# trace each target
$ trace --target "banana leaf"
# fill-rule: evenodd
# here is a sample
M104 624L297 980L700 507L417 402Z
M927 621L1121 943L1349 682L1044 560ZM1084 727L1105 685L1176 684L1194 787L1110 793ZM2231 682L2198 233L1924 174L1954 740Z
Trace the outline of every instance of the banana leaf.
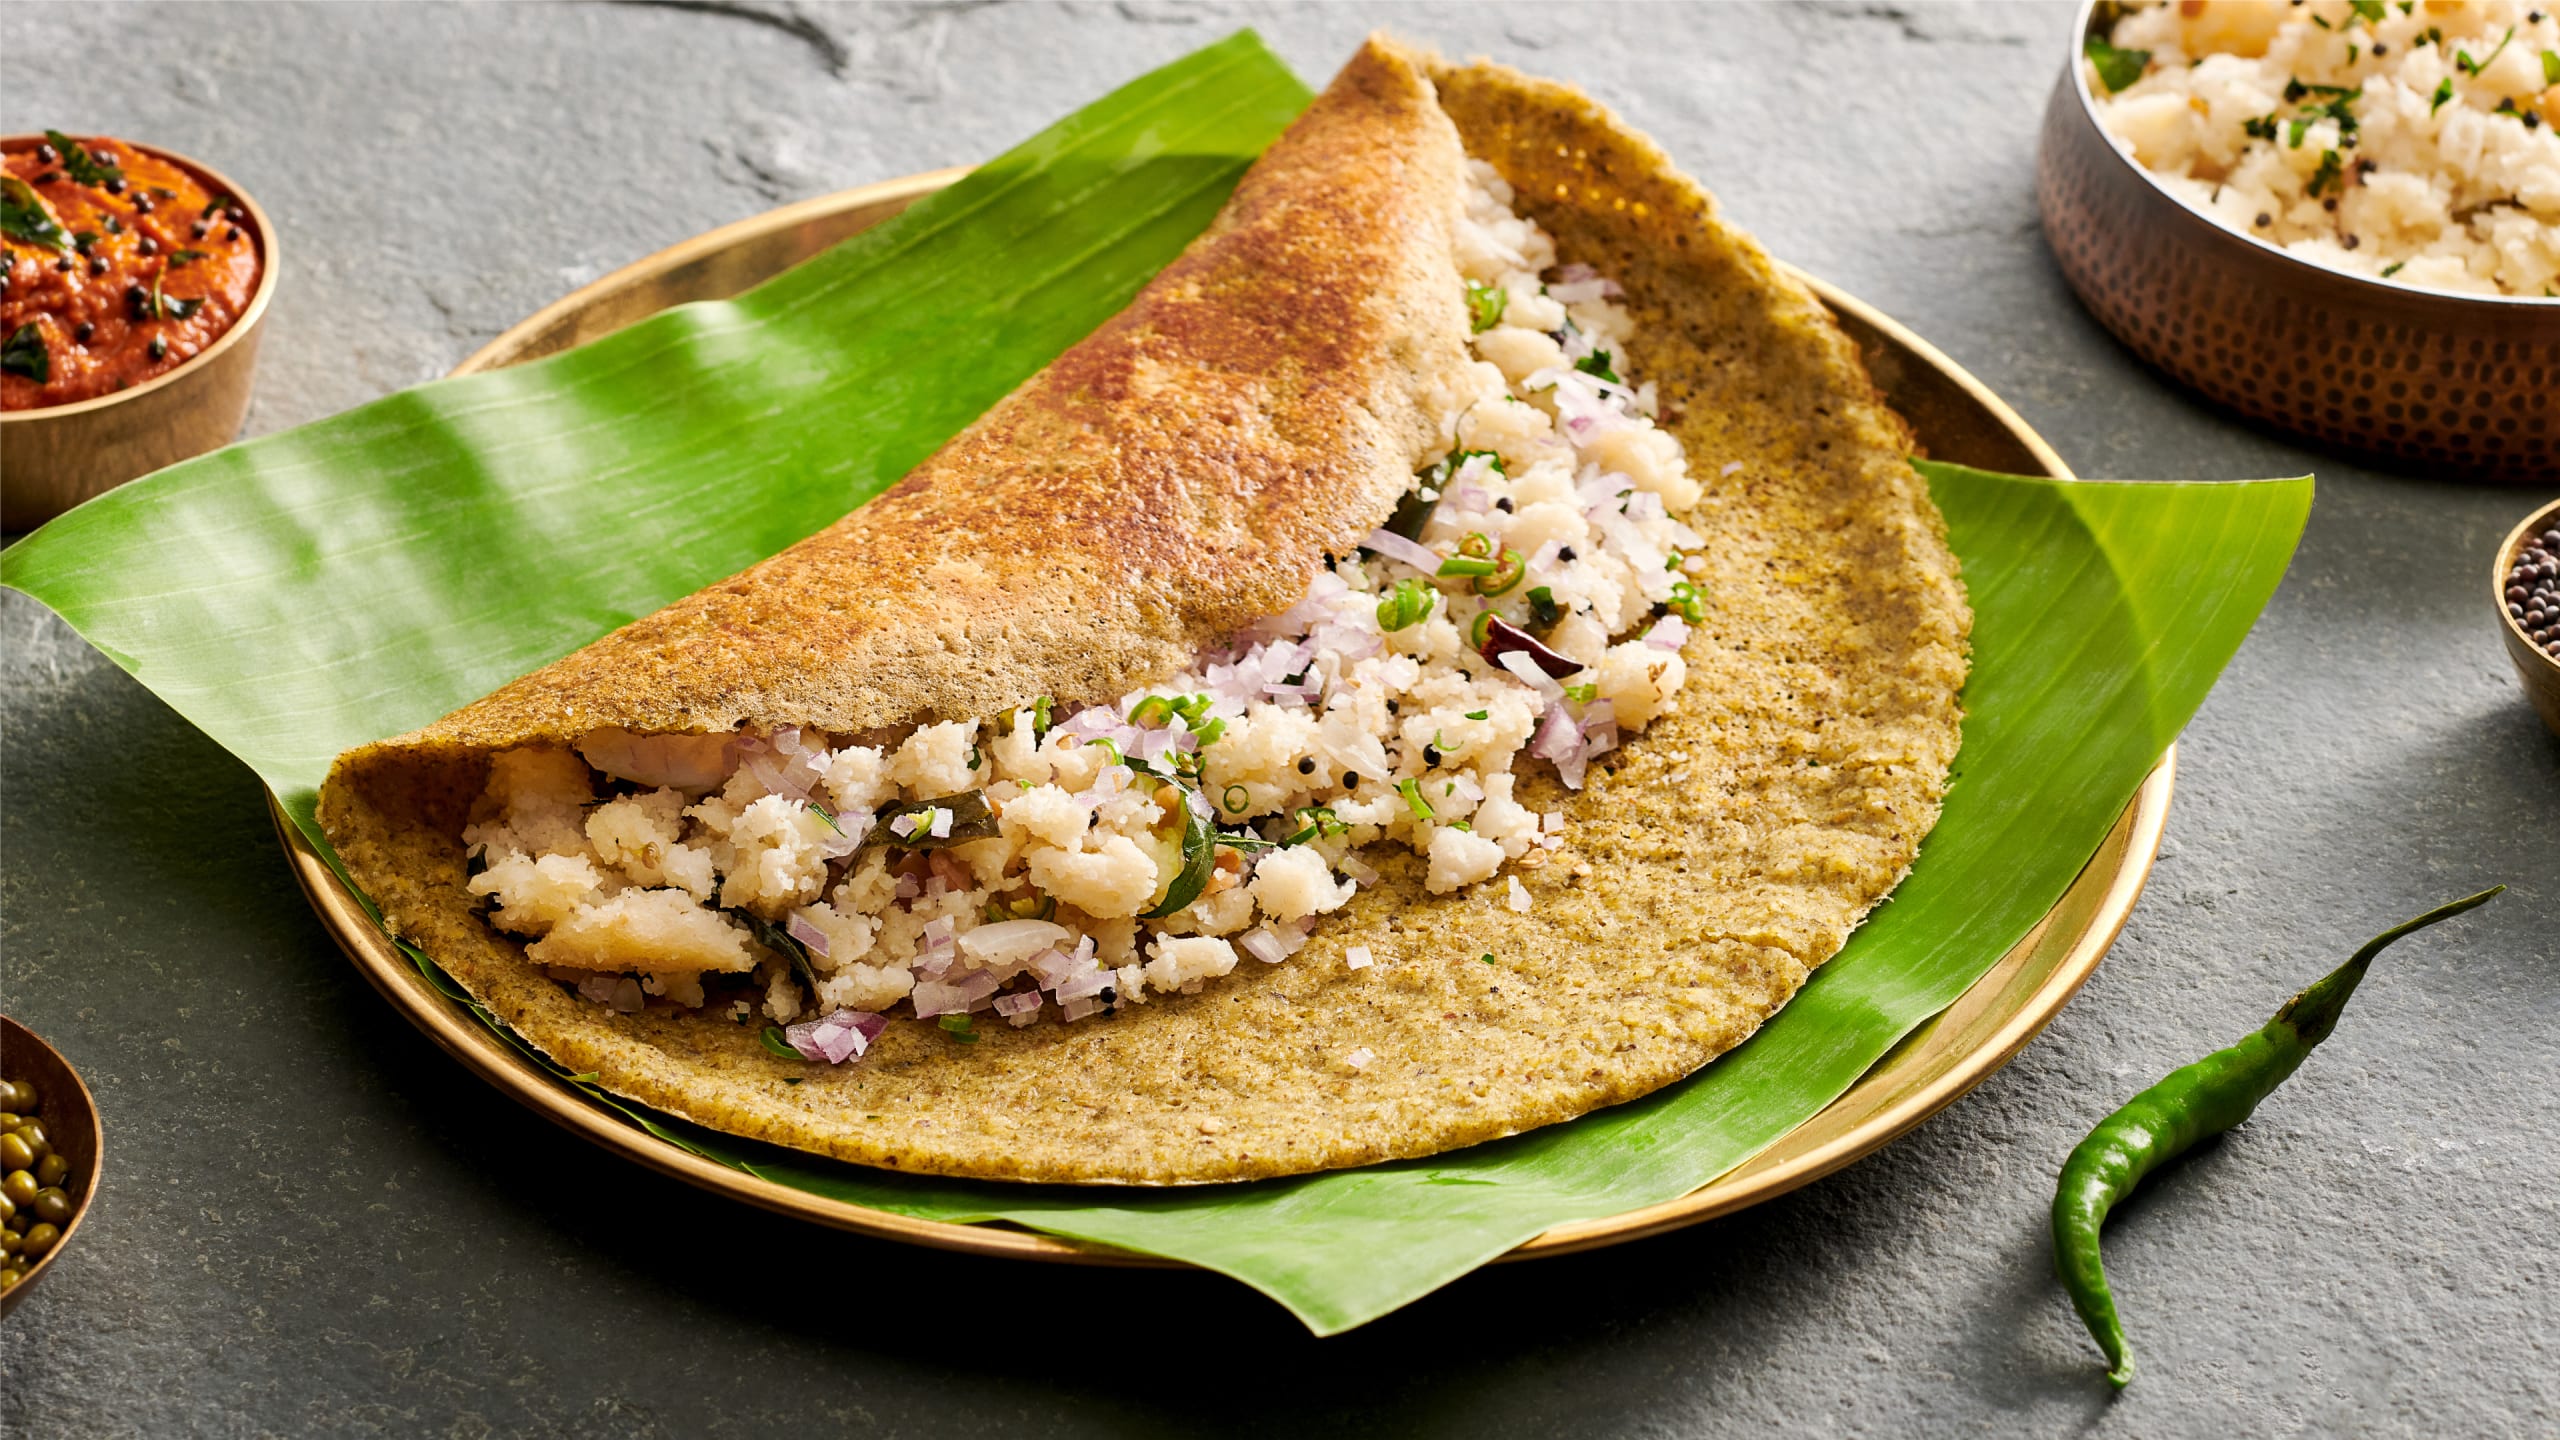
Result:
M0 554L0 579L43 602L261 775L306 830L318 779L340 749L417 725L814 530L878 491L1039 365L1112 313L1206 221L1247 163L1307 101L1307 91L1247 32L1118 90L893 221L730 303L686 307L538 365L421 387L334 418L181 465L92 502ZM844 1166L715 1133L580 1087L661 1139L788 1186L919 1217L1015 1225L1195 1262L1264 1290L1324 1335L1353 1327L1430 1292L1552 1225L1677 1198L1741 1163L1831 1102L1892 1047L1969 987L2052 906L2213 683L2279 581L2308 513L2309 479L2214 485L2054 482L1924 463L1977 612L1963 745L1943 817L1891 899L1756 1037L1683 1084L1565 1125L1425 1160L1273 1182L1168 1191L1025 1187L938 1180Z

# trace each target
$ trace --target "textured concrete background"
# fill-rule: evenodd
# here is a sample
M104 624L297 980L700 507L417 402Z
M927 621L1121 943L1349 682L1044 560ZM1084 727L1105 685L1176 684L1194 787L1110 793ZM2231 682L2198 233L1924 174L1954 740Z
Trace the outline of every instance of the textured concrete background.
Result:
M391 1014L333 948L292 888L251 775L22 596L0 595L5 1003L83 1066L106 1113L110 1181L78 1244L5 1329L0 1420L11 1434L1235 1434L2548 1435L2560 1428L2560 748L2524 707L2496 643L2482 582L2493 542L2537 497L2383 476L2254 435L2144 372L2075 307L2036 235L2034 126L2067 46L2061 6L1285 7L138 6L88 3L0 9L0 130L56 126L156 140L214 160L262 198L291 246L251 427L272 431L429 377L565 289L670 242L785 200L989 155L1112 85L1247 22L1318 80L1375 24L1583 83L1658 137L1774 248L1909 322L2008 397L2083 474L2167 478L2319 472L2311 532L2275 605L2189 733L2165 850L2139 911L2092 985L2019 1060L1922 1130L1838 1176L1735 1218L1614 1251L1484 1272L1365 1330L1317 1343L1268 1302L1213 1277L1027 1268L902 1250L733 1209L574 1144L473 1079ZM2332 1042L2248 1127L2161 1179L2110 1235L2110 1257L2145 1370L2115 1401L2049 1272L2043 1218L2055 1166L2091 1121L2143 1082L2238 1035L2371 932L2429 904L2503 878L2510 896L2389 956Z

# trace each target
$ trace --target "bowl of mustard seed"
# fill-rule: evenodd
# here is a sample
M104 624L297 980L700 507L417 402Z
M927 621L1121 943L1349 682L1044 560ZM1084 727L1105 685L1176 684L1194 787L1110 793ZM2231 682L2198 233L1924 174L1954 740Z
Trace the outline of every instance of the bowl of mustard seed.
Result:
M2520 523L2507 535L2497 552L2492 581L2506 647L2529 699L2555 735L2560 735L2560 501L2554 501Z

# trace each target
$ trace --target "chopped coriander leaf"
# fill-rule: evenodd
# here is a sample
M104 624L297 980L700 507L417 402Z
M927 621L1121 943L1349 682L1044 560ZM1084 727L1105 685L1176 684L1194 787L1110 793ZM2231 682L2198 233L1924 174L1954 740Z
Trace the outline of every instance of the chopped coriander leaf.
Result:
M1612 367L1613 363L1612 351L1595 349L1593 352L1575 361L1574 369L1582 373L1589 374L1607 383L1614 384L1622 383Z
M1507 306L1507 292L1503 287L1470 280L1465 283L1473 333L1481 333L1491 329L1501 322Z
M2431 98L2430 115L2442 108L2455 95L2453 81L2448 77L2441 80Z
M39 322L30 321L17 328L0 345L0 372L24 376L39 385L49 383L50 357Z
M2306 185L2306 195L2320 196L2325 189L2341 185L2342 163L2339 151L2333 148L2324 152L2318 167Z
M1573 703L1586 704L1596 697L1597 689L1596 682L1562 687L1566 698Z
M2397 261L2385 267L2379 272L2382 277L2387 278L2393 276L2404 267L2406 261Z
M2287 147L2299 149L2312 122L2308 117L2298 117L2287 123Z
M2357 16L2369 23L2381 23L2386 17L2385 0L2350 0L2350 7Z
M1496 963L1494 955L1489 952L1478 957L1480 962L1488 965L1492 965Z
M0 177L0 232L20 243L58 251L66 248L72 243L31 185L15 177Z
M2150 50L2118 49L2100 36L2090 35L2084 39L2084 54L2092 64L2101 82L2110 94L2122 91L2141 78L2152 56Z
M2515 32L2514 27L2510 25L2499 43L2486 57L2475 60L2465 51L2458 49L2455 53L2456 68L2475 77L2479 76L2488 65L2494 62L2512 40Z
M938 1027L963 1043L976 1043L980 1037L975 1033L973 1019L967 1015L944 1015L938 1018Z
M1465 717L1471 720L1482 721L1488 719L1490 711L1484 710L1465 712Z
M1531 589L1527 597L1530 606L1533 623L1543 626L1555 624L1562 616L1562 609L1553 598L1551 587L1542 586Z
M78 184L101 186L123 177L120 167L99 161L83 146L58 130L46 130L47 139L61 153L63 170Z
M2270 114L2243 121L2243 132L2252 137L2272 142L2277 138L2278 127L2275 115Z

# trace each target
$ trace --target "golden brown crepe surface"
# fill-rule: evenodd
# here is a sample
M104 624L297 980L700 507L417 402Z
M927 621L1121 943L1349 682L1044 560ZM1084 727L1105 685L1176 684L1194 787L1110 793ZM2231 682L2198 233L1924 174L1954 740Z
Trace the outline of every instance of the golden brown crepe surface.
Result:
M405 935L553 1059L625 1096L723 1129L867 1164L988 1179L1178 1184L1271 1176L1435 1152L1558 1121L1659 1088L1735 1045L1777 1009L1900 876L1934 819L1956 740L1969 617L1937 514L1903 458L1912 445L1830 318L1654 147L1574 90L1485 64L1457 68L1374 40L1248 176L1218 223L1136 301L882 497L820 535L413 734L342 756L322 794L321 818L351 873ZM842 734L934 716L995 714L1039 695L1101 700L1188 666L1197 647L1295 601L1322 562L1384 517L1438 437L1432 395L1466 355L1461 287L1449 255L1463 140L1507 177L1563 254L1620 280L1641 328L1628 362L1657 387L1707 498L1685 521L1707 538L1709 617L1691 636L1682 706L1592 771L1584 792L1524 777L1521 803L1567 814L1566 846L1522 875L1534 909L1511 913L1498 883L1429 897L1415 856L1371 856L1384 873L1282 966L1247 965L1194 996L1160 996L1109 1019L985 1029L974 1046L901 1020L855 1065L796 1065L765 1052L753 1028L708 1015L615 1015L543 977L474 913L458 836L493 749L616 725L643 731L802 723ZM1347 972L1342 953L1362 943L1380 963Z

